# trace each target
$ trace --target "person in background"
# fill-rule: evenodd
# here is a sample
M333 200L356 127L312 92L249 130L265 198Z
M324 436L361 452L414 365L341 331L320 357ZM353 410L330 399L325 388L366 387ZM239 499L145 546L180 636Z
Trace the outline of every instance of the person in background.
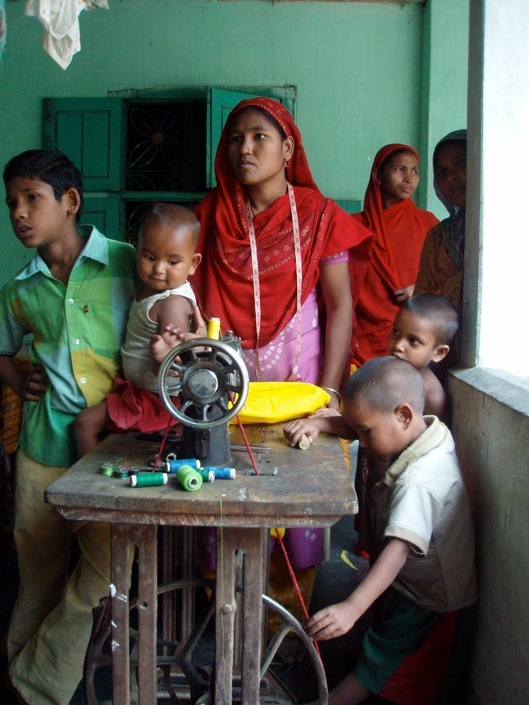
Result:
M83 207L83 187L79 171L60 151L29 150L11 159L4 169L7 205L14 234L26 248L37 248L32 259L0 292L0 376L26 403L16 462L15 521L14 531L21 584L8 631L9 675L19 698L31 705L68 705L82 677L83 665L92 625L92 610L107 593L110 580L110 533L108 523L88 523L76 533L81 556L69 577L72 525L44 501L44 489L63 475L77 459L73 430L74 419L85 408L104 401L119 368L128 312L135 293L135 251L131 245L107 239L93 226L77 226ZM20 372L13 361L28 333L33 336L28 353L33 366L27 375Z
M416 206L412 199L419 182L419 154L412 148L403 144L388 144L379 150L375 157L364 201L364 211L352 216L375 234L370 264L355 308L357 332L357 346L353 356L355 365L359 366L373 357L385 355L388 337L400 304L413 295L421 251L426 234L438 221L435 215Z
M466 178L467 131L462 129L450 133L441 139L435 148L433 156L434 186L437 195L449 213L449 217L439 223L428 232L421 254L415 294L433 294L444 296L461 312L465 235Z
M463 129L448 133L436 146L433 157L434 179L434 187L437 195L449 212L449 217L442 221L427 234L421 254L419 270L416 285L416 293L441 295L448 299L456 308L461 319L463 287L465 234L467 131ZM459 362L461 353L461 327L453 343L450 353L440 364L433 366L435 373L444 385L447 369Z

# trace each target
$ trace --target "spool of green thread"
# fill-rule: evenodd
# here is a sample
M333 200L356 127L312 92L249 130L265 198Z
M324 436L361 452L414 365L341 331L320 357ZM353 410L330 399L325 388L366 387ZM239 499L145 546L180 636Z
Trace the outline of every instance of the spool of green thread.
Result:
M114 464L110 463L103 463L100 467L100 473L105 476L110 477L113 475L114 471Z
M189 466L183 466L178 469L176 476L177 480L186 491L198 491L202 485L203 480L200 474L196 470Z
M196 470L200 475L202 478L203 482L214 482L215 478L215 474L214 471L209 470L205 470L201 468Z
M149 472L145 473L140 473L130 476L130 486L135 487L160 486L168 483L168 477L166 473L156 472Z

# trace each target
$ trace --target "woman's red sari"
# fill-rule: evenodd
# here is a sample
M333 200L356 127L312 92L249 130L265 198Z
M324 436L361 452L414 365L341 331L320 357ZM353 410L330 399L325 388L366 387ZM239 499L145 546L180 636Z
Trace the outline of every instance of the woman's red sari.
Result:
M414 284L417 276L421 251L427 231L440 221L433 214L417 207L410 198L384 209L380 187L375 178L375 172L393 152L403 149L410 151L419 161L419 156L413 148L402 144L390 144L380 149L375 158L364 201L364 211L352 216L375 234L371 256L371 264L367 271L355 309L357 328L357 349L354 355L354 362L359 365L374 357L386 354L389 335L399 306L392 294L395 290Z
M368 232L357 224L331 200L324 198L313 181L299 132L289 112L278 102L263 97L242 101L230 115L221 136L215 162L217 186L197 207L196 213L201 223L201 235L198 248L204 257L191 282L205 318L219 317L223 331L230 330L241 337L243 348L252 348L269 343L282 331L296 313L296 282L292 219L288 195L281 196L265 211L256 215L253 222L257 241L262 317L260 334L257 342L251 255L244 199L244 190L234 174L228 158L228 139L234 116L241 110L251 107L264 109L279 123L286 135L294 138L295 150L286 170L288 181L293 185L300 229L302 268L302 304L318 282L321 260L348 249L354 261L355 277L352 285L353 301L358 293L363 275L367 267L371 239Z

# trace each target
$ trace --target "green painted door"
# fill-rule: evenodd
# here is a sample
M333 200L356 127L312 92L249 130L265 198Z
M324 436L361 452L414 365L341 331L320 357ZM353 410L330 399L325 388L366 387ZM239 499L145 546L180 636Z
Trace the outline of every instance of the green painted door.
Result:
M45 99L44 104L43 134L45 149L57 149L65 153L81 171L85 191L119 192L121 188L121 146L122 124L122 101L114 98L70 99Z

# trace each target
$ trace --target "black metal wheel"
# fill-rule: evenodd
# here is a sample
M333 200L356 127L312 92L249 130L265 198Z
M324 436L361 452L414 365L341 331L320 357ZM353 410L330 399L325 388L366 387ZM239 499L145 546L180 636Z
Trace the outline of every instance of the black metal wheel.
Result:
M248 372L242 358L230 345L208 338L198 338L181 343L170 352L161 365L158 376L159 393L169 413L184 425L193 428L207 428L225 424L240 412L247 398L249 386ZM229 398L232 403L231 409L227 402Z

